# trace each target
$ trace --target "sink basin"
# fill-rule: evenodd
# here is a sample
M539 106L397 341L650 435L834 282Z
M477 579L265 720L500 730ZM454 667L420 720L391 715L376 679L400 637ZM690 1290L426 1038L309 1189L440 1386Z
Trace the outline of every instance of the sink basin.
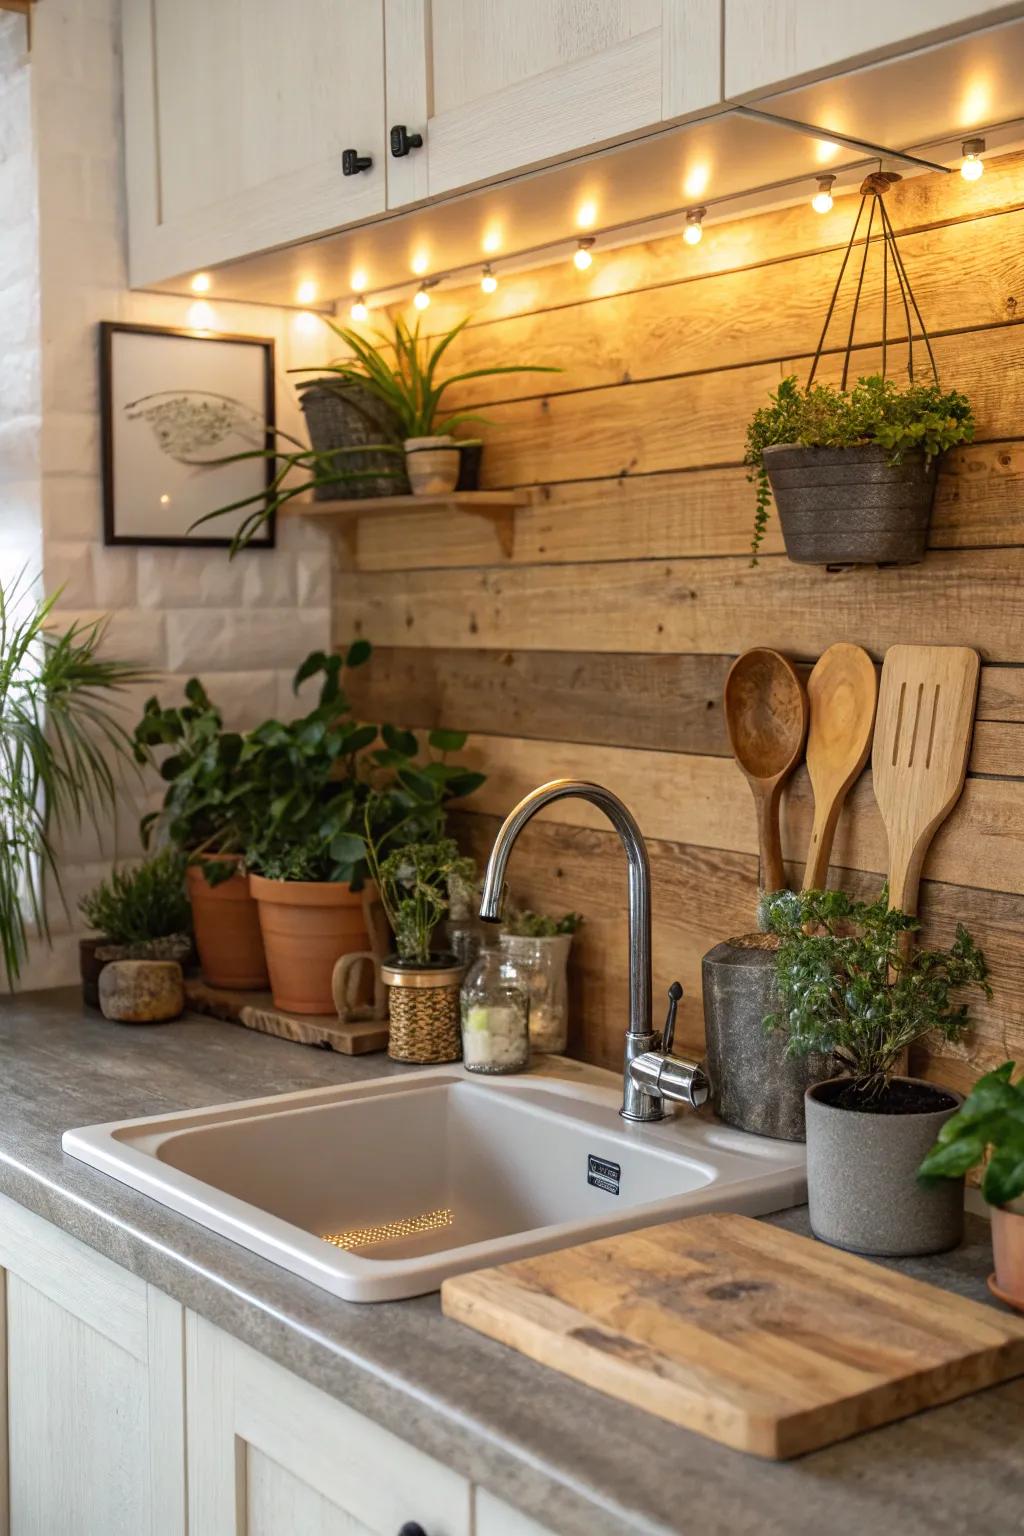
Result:
M684 1113L657 1125L633 1126L618 1118L619 1086L609 1074L550 1057L540 1071L527 1076L486 1079L454 1066L193 1111L71 1130L62 1137L65 1151L347 1301L394 1300L435 1290L451 1274L542 1252L697 1211L724 1209L758 1215L805 1199L804 1147L734 1132L709 1118Z

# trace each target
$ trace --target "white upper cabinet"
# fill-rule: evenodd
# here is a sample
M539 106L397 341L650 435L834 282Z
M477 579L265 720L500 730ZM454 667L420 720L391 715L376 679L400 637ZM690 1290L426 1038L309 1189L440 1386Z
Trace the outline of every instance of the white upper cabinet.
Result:
M721 95L720 0L384 0L389 123L424 135L423 147L389 161L388 198L390 207L476 184L585 151L717 104Z
M724 0L725 96L730 100L747 99L843 69L967 32L1021 13L1023 6L1008 4L996 6L973 0L861 0L856 5L847 0Z
M385 206L385 140L383 0L308 0L285 5L271 0L123 0L123 41L130 282L136 286L327 231L381 212ZM343 153L350 148L372 163L354 174L343 175Z

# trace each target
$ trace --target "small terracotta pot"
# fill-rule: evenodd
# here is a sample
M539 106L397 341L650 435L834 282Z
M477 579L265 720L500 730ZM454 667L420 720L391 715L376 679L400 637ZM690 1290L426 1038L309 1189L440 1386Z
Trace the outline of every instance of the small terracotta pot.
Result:
M195 937L203 978L209 985L237 990L265 990L268 984L268 971L257 906L250 889L250 877L240 871L214 887L208 883L199 864L190 864L186 870L187 889L192 908ZM240 863L240 855L222 855L222 861Z
M995 1267L995 1282L1001 1296L1018 1309L1024 1311L1024 1198L1002 1207L993 1207L991 1212L992 1238Z
M364 913L364 896L346 883L271 880L254 874L250 878L252 894L256 898L275 1005L284 1011L305 1014L334 1014L332 982L335 964L342 955L371 948Z
M460 473L461 457L459 447L451 436L430 436L405 439L406 466L413 495L432 495L445 494L454 490Z

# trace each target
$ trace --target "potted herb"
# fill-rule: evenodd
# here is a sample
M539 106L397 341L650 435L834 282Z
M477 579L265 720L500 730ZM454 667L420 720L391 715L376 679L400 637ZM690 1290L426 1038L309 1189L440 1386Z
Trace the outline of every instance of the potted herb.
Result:
M889 907L886 889L872 904L853 900L841 892L774 893L764 901L767 924L780 940L775 963L779 1009L766 1019L766 1027L785 1031L791 1053L833 1052L844 1073L809 1088L806 1095L808 1196L811 1227L818 1238L851 1251L886 1256L939 1252L958 1244L962 1233L963 1197L961 1186L925 1188L917 1179L918 1166L940 1129L963 1102L959 1094L898 1073L906 1050L931 1031L958 1042L969 1027L968 1008L954 996L969 984L990 995L985 958L962 925L948 951L912 947L906 940L920 927L916 919Z
M84 1001L91 1007L99 1007L98 978L105 965L115 960L149 960L185 963L192 949L192 917L184 883L185 860L176 848L170 848L133 868L117 869L79 901L79 909L94 935L80 940L80 959Z
M389 838L372 829L373 810L368 817L367 851L370 867L395 939L396 952L382 968L382 977L388 988L389 1020L389 1055L396 1060L421 1064L457 1061L461 1055L459 993L463 970L454 953L432 949L434 931L448 911L452 889L471 885L477 872L472 860L461 856L453 840L443 837L401 845L382 857L381 850Z
M242 734L224 730L222 715L196 677L186 683L184 705L164 708L156 697L148 699L134 736L136 757L141 764L159 759L158 770L167 787L161 810L144 817L140 828L147 848L156 828L187 858L186 881L202 975L210 986L259 991L267 987L268 975L258 912L241 858L252 833L253 789L239 768L244 741Z
M0 590L0 780L3 786L3 836L0 840L0 947L9 988L15 988L28 955L30 927L49 941L48 890L61 896L61 877L57 849L61 833L86 823L95 824L115 808L118 796L116 768L130 757L130 738L114 714L119 691L145 680L145 674L130 664L101 657L106 628L104 619L54 628L52 611L58 595L36 600L27 581L20 577Z
M923 559L935 487L939 455L951 446L972 440L975 426L969 401L959 391L943 391L937 383L897 385L892 379L874 375L860 378L851 390L818 384L800 387L794 375L783 380L767 406L756 411L747 429L745 463L757 493L752 551L755 564L767 523L770 498L774 494L788 557L795 562L823 564L914 562Z
M568 1042L568 995L567 968L573 937L584 920L579 913L568 913L558 917L525 909L510 911L503 927L499 941L509 972L527 994L529 1001L529 1037L531 1049L539 1053L564 1052Z
M936 1143L921 1164L920 1174L926 1183L952 1179L958 1186L970 1169L984 1165L981 1192L991 1209L995 1272L988 1285L1001 1300L1024 1312L1024 1078L1013 1083L1014 1062L1008 1061L978 1080L959 1110L942 1125Z

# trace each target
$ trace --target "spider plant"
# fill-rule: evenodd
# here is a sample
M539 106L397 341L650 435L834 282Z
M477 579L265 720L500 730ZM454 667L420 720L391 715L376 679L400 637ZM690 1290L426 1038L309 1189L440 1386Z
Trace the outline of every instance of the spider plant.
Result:
M47 883L63 898L55 842L64 829L95 820L115 803L117 790L113 764L132 755L130 738L111 713L112 695L146 676L132 665L98 656L107 621L74 622L61 632L50 627L51 612L60 594L34 599L23 573L5 587L0 583L0 947L9 987L14 990L27 955L30 925L48 940Z

